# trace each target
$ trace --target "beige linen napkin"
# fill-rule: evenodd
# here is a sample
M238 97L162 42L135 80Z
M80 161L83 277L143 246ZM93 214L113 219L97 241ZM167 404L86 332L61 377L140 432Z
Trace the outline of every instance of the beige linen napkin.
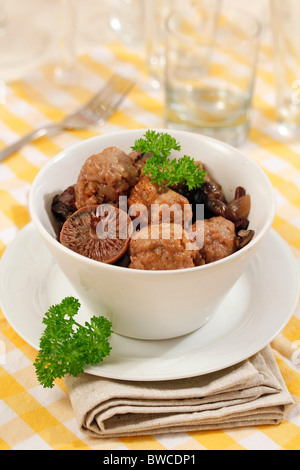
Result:
M91 436L104 438L188 431L198 431L212 429L221 429L245 426L276 424L280 423L293 402L281 375L270 347L269 346L248 360L227 369L201 376L179 380L152 382L131 382L108 379L85 374L76 378L68 376L65 381L72 405L81 430Z

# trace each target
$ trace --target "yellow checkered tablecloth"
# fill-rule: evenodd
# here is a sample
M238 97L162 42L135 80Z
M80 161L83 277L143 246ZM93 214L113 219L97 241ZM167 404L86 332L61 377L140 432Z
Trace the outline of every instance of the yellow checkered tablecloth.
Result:
M63 380L57 380L53 390L45 390L38 384L32 363L36 356L36 351L23 340L8 323L0 310L0 450L32 449L87 450L242 450L262 449L267 450L300 450L300 367L274 350L275 356L287 386L295 401L295 405L284 422L277 426L261 426L222 431L196 432L105 440L87 437L79 431ZM81 85L57 88L53 83L51 65L43 66L23 79L9 84L6 90L6 104L0 106L0 149L43 123L57 121L83 102L105 82L112 70L123 70L137 78L137 85L116 113L101 128L90 131L65 132L54 137L41 139L23 149L0 164L0 256L21 230L30 221L27 204L30 187L38 171L57 153L75 143L93 136L123 129L164 127L163 102L161 92L151 88L143 59L136 53L125 48L118 43L93 50L79 59L82 77ZM263 50L259 70L255 99L251 135L241 149L258 163L268 175L275 189L277 198L277 212L273 227L288 243L300 266L300 139L286 141L278 135L274 118L274 90L272 69L267 48ZM299 305L292 318L282 333L290 342L300 342L300 310Z

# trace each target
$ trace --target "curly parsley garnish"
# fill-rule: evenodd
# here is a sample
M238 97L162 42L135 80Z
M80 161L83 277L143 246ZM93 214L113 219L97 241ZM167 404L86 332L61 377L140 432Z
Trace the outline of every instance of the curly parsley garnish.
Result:
M63 377L68 374L76 377L83 372L86 365L95 365L103 361L104 357L109 355L111 349L108 339L112 332L111 327L111 323L104 317L92 317L89 322L85 322L84 326L79 324L74 320L74 316L78 313L80 306L79 301L72 297L66 297L60 304L51 306L45 315L43 321L46 327L40 340L40 350L34 363L37 377L41 385L46 388L53 388L55 379Z
M182 183L186 184L189 190L197 188L204 182L206 172L198 165L196 165L194 159L186 155L179 159L170 159L172 150L181 151L181 145L172 137L169 134L152 130L147 130L144 137L136 140L132 150L139 151L144 155L151 154L151 157L147 160L143 169L143 174L149 174L152 180L159 185L172 186Z

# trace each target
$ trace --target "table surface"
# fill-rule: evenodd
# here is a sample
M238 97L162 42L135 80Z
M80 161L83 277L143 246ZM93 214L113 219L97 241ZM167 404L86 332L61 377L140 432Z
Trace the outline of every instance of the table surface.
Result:
M124 44L110 32L104 37L103 29L97 41L93 35L86 41L86 31L82 31L81 52L78 58L79 82L65 86L54 83L52 57L28 70L21 77L6 83L5 103L0 106L0 149L4 147L41 124L60 120L69 112L85 102L90 95L100 87L114 70L124 71L137 79L137 84L122 106L103 126L93 130L65 132L50 138L44 138L29 145L0 164L0 257L22 228L30 222L27 203L29 190L38 171L57 153L75 143L94 136L124 129L164 127L163 92L152 87L145 64L143 52L139 49ZM163 450L250 450L255 449L274 450L300 450L300 366L273 350L287 387L295 400L295 406L279 426L261 426L222 431L195 432L133 438L117 438L104 440L87 437L79 431L63 380L57 380L53 390L45 390L38 384L32 363L36 356L36 351L21 338L9 324L0 309L0 419L0 449L77 449L126 450L130 449ZM277 210L273 227L288 243L300 267L300 138L287 139L279 135L274 116L274 105L275 99L271 51L268 44L264 44L261 51L250 136L241 149L262 167L269 177L275 189L277 201ZM283 336L293 343L300 340L300 305L282 332ZM266 5L259 2L261 13L267 25Z

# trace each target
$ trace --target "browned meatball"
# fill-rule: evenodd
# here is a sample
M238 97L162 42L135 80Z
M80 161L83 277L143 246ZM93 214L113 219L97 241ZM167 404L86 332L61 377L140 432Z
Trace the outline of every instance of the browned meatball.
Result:
M230 221L220 216L204 220L204 242L203 246L200 250L200 254L206 264L208 264L226 257L232 254L236 251L236 240L235 225ZM192 228L195 234L195 223Z
M152 155L151 153L146 154L141 153L141 151L133 151L128 154L128 155L137 169L139 176L141 176L143 171L144 166L147 161Z
M78 209L90 205L94 205L106 203L118 206L119 196L128 196L131 189L138 181L138 172L131 158L123 151L115 147L110 147L97 154L93 155L87 159L82 168L75 188L76 196L76 204Z
M131 262L130 269L153 270L174 270L194 267L194 257L198 251L194 244L189 239L187 232L183 229L181 225L171 224L159 224L145 227L134 235L130 242L129 251Z
M142 176L138 183L132 190L128 202L130 210L130 214L132 217L139 216L141 221L141 225L156 224L163 222L181 224L186 228L188 227L192 220L192 210L188 200L183 196L171 189L158 185L151 181L150 177L146 176Z
M146 176L142 176L137 184L133 188L128 199L128 205L130 209L133 206L144 205L148 210L159 194L166 191L162 186L159 186L151 181L150 177Z

